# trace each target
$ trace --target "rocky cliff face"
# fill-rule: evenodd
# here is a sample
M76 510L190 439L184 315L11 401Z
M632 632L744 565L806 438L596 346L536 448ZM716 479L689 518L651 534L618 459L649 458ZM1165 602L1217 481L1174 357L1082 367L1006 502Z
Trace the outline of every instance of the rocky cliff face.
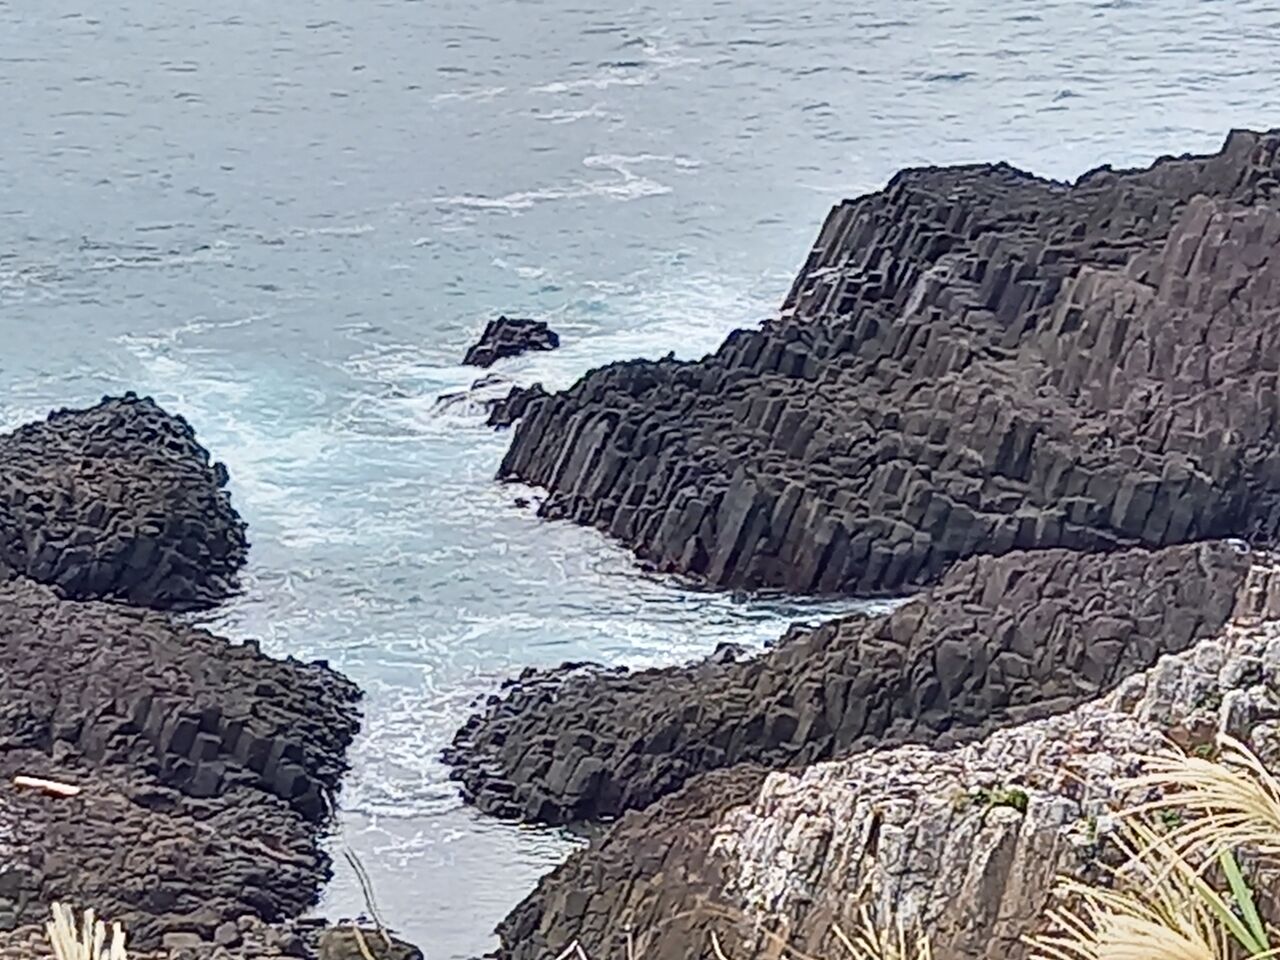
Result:
M734 958L761 960L777 956L777 936L808 956L838 955L831 924L851 925L863 901L883 917L893 913L920 920L933 936L937 956L955 960L1024 960L1022 936L1036 929L1057 874L1096 875L1113 852L1108 837L1115 805L1129 798L1120 782L1142 771L1142 760L1172 738L1189 747L1210 743L1219 729L1243 737L1269 764L1280 760L1280 567L1271 558L1258 557L1240 591L1233 616L1218 636L1159 659L1152 669L1132 675L1113 692L1066 713L1001 729L974 743L945 748L919 744L874 750L845 760L781 772L742 766L695 779L685 789L638 813L627 814L598 842L555 871L503 924L501 957L523 960L549 956L578 940L591 956L617 956L631 937L637 955L662 958L702 956L714 931Z
M878 194L840 205L830 215L779 319L757 331L736 333L713 355L695 363L631 361L594 371L569 390L535 404L519 428L500 474L547 487L544 515L589 523L621 539L657 566L727 587L781 587L797 592L881 594L936 580L953 562L968 556L1053 547L1090 551L1276 533L1280 467L1276 461L1280 211L1276 207L1278 134L1234 133L1215 157L1164 160L1144 172L1096 171L1072 185L1045 182L1003 165L905 171Z

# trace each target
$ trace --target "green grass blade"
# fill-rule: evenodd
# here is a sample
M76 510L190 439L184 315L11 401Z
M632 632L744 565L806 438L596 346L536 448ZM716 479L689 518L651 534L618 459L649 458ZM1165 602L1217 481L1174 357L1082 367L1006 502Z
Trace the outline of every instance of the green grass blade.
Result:
M1219 858L1220 863L1231 889L1233 899L1239 908L1257 946L1251 948L1254 953L1260 953L1270 949L1267 933L1258 913L1252 892L1231 850L1223 850Z
M1252 933L1223 900L1220 895L1196 875L1190 878L1194 888L1204 904L1208 907L1236 941L1251 954L1263 953L1267 948L1265 941L1260 944L1254 937Z

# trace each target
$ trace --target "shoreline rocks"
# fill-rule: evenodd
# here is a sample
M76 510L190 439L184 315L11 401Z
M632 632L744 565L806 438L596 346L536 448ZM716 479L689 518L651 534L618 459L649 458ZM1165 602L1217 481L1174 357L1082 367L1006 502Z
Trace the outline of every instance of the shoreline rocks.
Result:
M1094 816L1099 806L1064 783L1079 759L1100 796L1163 733L1196 743L1217 727L1246 734L1279 763L1280 711L1254 663L1280 658L1280 574L1253 548L1275 543L1280 526L1280 132L1233 131L1218 154L1161 159L1145 170L1096 169L1070 184L1042 180L1004 164L905 170L880 191L833 208L776 319L732 334L705 359L615 362L528 406L497 476L545 488L540 515L592 526L628 546L645 565L717 588L850 596L915 595L891 614L792 630L774 650L740 663L732 657L641 673L584 668L526 672L465 725L447 755L467 799L489 813L543 822L613 819L608 829L549 876L499 927L503 960L553 957L575 942L590 955L691 956L720 927L732 957L776 957L765 928L816 954L866 866L885 890L876 908L917 914L937 936L940 956L1015 959L1056 869L1089 869L1068 819ZM930 799L951 789L986 801L953 812Z
M730 957L756 960L777 956L777 936L806 956L834 955L833 923L850 926L863 902L878 916L920 920L933 937L935 955L964 960L1027 960L1021 936L1038 929L1054 878L1063 873L1101 880L1116 854L1109 840L1114 808L1130 799L1121 782L1143 771L1143 760L1173 738L1189 749L1210 744L1219 729L1243 738L1271 766L1280 759L1280 566L1273 557L1255 556L1231 617L1219 634L1159 659L1151 669L1131 675L1114 691L1065 713L996 730L979 741L947 747L916 743L877 749L843 760L772 772L751 764L706 775L642 811L625 814L598 840L553 872L499 927L501 960L539 960L577 941L590 956L622 955L630 943L637 956L680 959L709 949L713 931Z
M545 351L559 348L559 337L545 322L524 318L510 318L502 316L487 324L478 342L468 349L463 361L464 365L488 367L499 360L520 355L529 351Z
M246 526L229 503L226 467L212 460L184 419L166 414L152 401L130 393L83 410L61 410L0 438L0 576L12 572L52 586L70 599L111 599L160 609L191 610L214 606L237 591L237 574L247 558Z
M0 955L29 955L54 900L89 908L125 926L132 956L314 956L327 942L329 960L351 958L318 922L294 924L316 901L332 871L322 840L360 720L358 687L326 665L267 658L253 641L237 645L174 618L169 611L202 608L230 596L247 551L244 526L226 494L227 470L211 460L185 421L132 394L84 410L64 411L0 438L0 804ZM20 774L78 786L75 796L58 797L14 784Z
M499 476L547 488L543 516L591 525L622 541L656 567L725 588L779 588L798 593L874 595L903 592L937 580L950 565L967 556L1053 548L1100 551L1227 537L1273 537L1280 522L1276 356L1280 351L1280 285L1279 134L1236 131L1215 156L1162 159L1146 171L1096 171L1069 185L1042 180L1005 165L905 170L880 192L835 207L778 317L759 330L734 332L716 353L696 362L632 361L602 367L539 404L518 426Z
M612 817L652 803L711 770L749 763L777 769L848 756L873 748L911 742L945 746L1067 710L1106 692L1165 653L1179 652L1222 631L1248 566L1243 544L1204 543L1160 550L1094 554L1057 550L974 558L955 565L939 584L884 615L846 617L813 629L795 628L773 649L745 661L716 657L688 666L630 672L580 668L525 676L465 725L446 754L469 802L496 815L555 824Z

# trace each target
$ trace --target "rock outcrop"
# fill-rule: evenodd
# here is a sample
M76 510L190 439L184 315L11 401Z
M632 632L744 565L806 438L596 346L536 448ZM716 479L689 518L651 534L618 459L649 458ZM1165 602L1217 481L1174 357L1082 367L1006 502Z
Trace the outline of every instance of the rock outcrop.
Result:
M535 383L529 387L514 386L505 397L488 402L489 410L487 425L499 428L508 428L525 416L533 404L549 395L540 383Z
M114 599L138 605L181 610L208 607L226 598L237 588L236 576L247 556L245 525L229 502L226 467L212 461L184 419L164 413L153 401L128 394L83 410L64 410L0 438L0 577L9 571L55 587L64 596L76 599Z
M528 351L544 351L556 349L559 345L559 336L543 321L502 316L488 323L478 342L467 351L462 363L469 365L487 367L500 359L517 356Z
M1116 172L1104 167L1069 185L1041 180L1005 165L906 170L881 191L833 209L778 318L757 331L736 331L715 354L696 362L626 362L595 370L570 389L537 403L521 423L499 474L548 488L542 514L597 526L660 568L731 588L777 587L801 593L878 594L936 581L957 559L1050 547L1096 552L1229 536L1273 538L1280 523L1277 362L1280 352L1280 133L1234 132L1218 155L1161 160L1148 170Z
M317 899L331 868L321 835L346 766L346 749L359 728L358 688L326 665L273 660L252 643L234 644L175 619L167 610L206 606L230 594L246 552L244 525L229 504L224 467L212 463L187 424L148 401L129 395L80 411L64 411L0 439L0 876L0 957L44 954L39 931L54 900L89 907L127 927L132 955L313 957L327 948L330 957L354 956L318 924L292 926ZM56 796L14 782L21 775L79 787L75 796Z
M935 586L885 616L844 618L813 629L795 629L773 650L743 662L719 657L691 666L639 672L573 669L524 676L462 729L448 754L468 798L492 813L553 823L609 817L646 806L702 773L746 762L776 768L844 757L878 746L915 742L939 746L972 739L1002 727L1058 713L1098 696L1167 654L1219 633L1228 619L1248 564L1243 544L1220 542L1103 554L1051 550L974 558L958 564Z
M735 960L761 960L778 956L777 942L761 931L782 937L800 954L825 957L840 952L831 934L832 922L851 927L863 902L882 918L892 914L921 921L933 937L936 956L960 960L1026 960L1022 936L1038 929L1056 875L1098 876L1115 851L1108 838L1116 805L1136 799L1121 782L1143 770L1143 759L1173 739L1189 749L1210 745L1219 730L1243 738L1270 765L1280 759L1280 565L1256 556L1231 620L1219 635L1159 659L1151 670L1128 677L1114 692L1066 713L996 731L981 741L947 748L908 744L797 770L768 772L752 765L736 767L694 779L685 788L644 810L626 814L604 835L549 876L500 926L502 960L532 960L557 954L575 940L592 956L636 955L661 959L704 955L713 931Z

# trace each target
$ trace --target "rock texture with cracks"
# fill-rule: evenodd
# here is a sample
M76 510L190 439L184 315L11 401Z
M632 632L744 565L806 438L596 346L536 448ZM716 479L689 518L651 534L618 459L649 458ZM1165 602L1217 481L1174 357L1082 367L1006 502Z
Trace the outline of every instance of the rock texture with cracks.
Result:
M163 412L153 401L128 394L121 398L107 398L93 408L53 412L46 421L27 425L0 439L0 576L9 571L56 587L63 596L76 599L114 599L137 605L180 610L208 607L229 597L236 588L236 575L247 557L246 527L229 503L226 468L212 460L184 419Z
M271 659L252 641L236 645L176 619L170 611L206 607L230 595L246 555L245 526L230 504L225 468L211 461L186 422L131 394L82 410L66 410L0 438L0 957L45 955L40 931L52 901L87 906L126 927L132 956L313 957L327 950L330 960L354 955L318 923L294 924L316 900L331 868L320 838L346 767L346 750L359 727L358 688L325 665ZM60 797L14 784L20 774L77 786L76 796Z
M1280 569L1271 558L1256 557L1231 618L1220 633L1129 677L1112 693L1062 714L997 730L978 742L942 748L923 744L888 747L800 770L772 771L748 764L693 779L684 789L645 809L625 815L601 838L550 875L500 926L502 960L541 960L578 941L589 956L626 955L629 938L636 955L664 960L711 954L710 935L716 933L728 956L743 960L777 958L779 936L805 956L836 956L842 950L831 934L833 922L850 928L864 902L883 920L894 915L921 921L934 940L935 956L961 960L1025 960L1030 955L1021 937L1039 928L1055 876L1064 873L1100 879L1119 854L1110 837L1116 806L1145 798L1127 794L1122 781L1142 772L1144 758L1174 739L1188 748L1210 744L1218 730L1243 738L1270 765L1280 759Z
M1217 156L1162 160L1146 171L1097 170L1071 185L1044 181L1004 165L904 171L880 192L833 209L778 318L757 331L736 331L715 354L697 362L635 361L595 370L570 389L534 404L516 434L500 475L547 487L543 515L596 525L659 567L724 587L779 587L799 593L886 593L934 581L953 563L968 556L1047 548L1100 551L1226 536L1273 536L1280 525L1277 360L1280 355L1279 135L1236 132Z
M854 596L914 594L892 614L793 630L767 654L632 674L591 668L525 673L461 729L448 756L469 800L499 815L559 823L618 817L605 833L548 878L500 927L504 959L553 956L575 941L596 957L634 950L655 960L697 955L723 907L780 929L802 950L831 953L821 937L843 910L822 891L849 899L859 838L882 849L883 906L916 911L937 935L941 957L1016 958L1055 869L1086 868L1065 821L1092 815L1090 805L1056 780L1079 757L1100 793L1161 734L1203 739L1206 728L1243 729L1262 750L1279 718L1255 662L1275 678L1276 578L1240 542L1267 546L1280 534L1280 132L1233 132L1214 156L1163 158L1146 170L1097 169L1070 184L1045 181L1002 164L903 171L883 190L833 209L776 319L730 336L715 353L697 361L627 361L592 371L566 391L528 401L498 476L545 487L542 515L593 526L624 543L652 567L720 588ZM1019 779L1030 804L953 811L933 803L937 790L981 795L997 778ZM1246 595L1267 594L1260 634L1244 641L1227 622L1251 562ZM730 957L777 956L777 945L729 922ZM1222 668L1209 688L1196 671ZM1193 699L1205 688L1213 719Z
M794 629L775 649L741 663L717 657L696 665L635 672L574 669L526 676L463 728L449 754L468 798L493 813L555 823L604 817L643 807L704 772L748 762L777 768L831 759L891 743L946 744L1068 709L1109 690L1128 676L1223 629L1247 564L1241 544L1207 543L1149 551L1138 549L1102 555L1053 550L971 559L957 565L935 586L885 616L844 618L813 629Z

